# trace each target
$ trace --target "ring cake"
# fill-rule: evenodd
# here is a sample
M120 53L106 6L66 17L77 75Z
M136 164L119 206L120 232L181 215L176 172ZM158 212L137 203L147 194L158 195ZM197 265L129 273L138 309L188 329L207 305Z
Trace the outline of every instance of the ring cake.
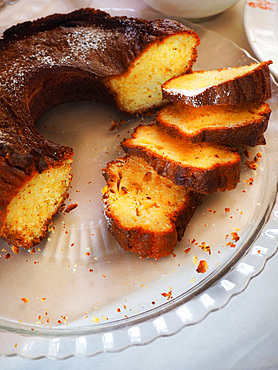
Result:
M30 248L38 243L46 236L49 224L62 205L66 197L72 176L70 168L72 161L73 152L71 148L50 142L40 135L33 124L48 110L64 102L84 99L105 102L128 114L139 114L162 105L161 84L173 77L191 71L197 56L196 49L200 41L196 33L177 22L170 20L147 21L122 17L111 17L106 13L91 9L81 9L68 14L57 14L31 22L22 23L5 31L0 44L0 236L10 243L20 247Z

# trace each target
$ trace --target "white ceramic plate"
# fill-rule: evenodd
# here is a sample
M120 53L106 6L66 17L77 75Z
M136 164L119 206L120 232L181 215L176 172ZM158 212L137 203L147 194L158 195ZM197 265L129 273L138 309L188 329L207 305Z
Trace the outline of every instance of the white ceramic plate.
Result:
M260 0L246 0L244 8L244 26L248 41L256 57L261 61L272 60L273 63L270 68L275 77L278 78L278 0L272 0L266 1Z
M119 143L140 123L149 123L154 117L128 120L119 130L110 131L111 122L125 117L113 109L101 104L84 102L64 105L49 112L38 124L38 129L50 139L73 147L75 151L73 170L74 175L69 202L79 204L75 210L66 215L60 214L55 218L55 228L35 252L20 250L20 254L14 254L6 243L0 240L0 334L2 355L19 355L29 358L49 357L59 359L75 356L92 356L101 352L114 352L133 345L143 345L161 336L174 334L184 326L195 324L202 320L211 312L224 306L232 296L244 290L251 278L261 272L267 259L276 252L278 235L277 175L278 141L278 87L272 82L273 97L269 102L273 111L266 136L268 145L252 149L250 160L259 152L263 153L256 172L242 165L241 183L232 192L218 193L206 198L195 214L181 243L175 248L175 254L157 261L140 259L135 255L121 250L107 231L105 220L102 213L101 190L105 183L100 172L107 162L123 154L119 148ZM220 68L252 63L247 54L233 43L197 25L189 25L197 31L201 39L196 69ZM123 14L148 18L157 18L156 12L136 13L131 9L121 9L109 8L111 14ZM209 266L205 274L196 272L196 261L205 260ZM237 232L241 239L231 246L233 232ZM210 245L211 254L201 248L203 244ZM11 258L5 259L7 253L11 253ZM21 298L29 298L25 304Z

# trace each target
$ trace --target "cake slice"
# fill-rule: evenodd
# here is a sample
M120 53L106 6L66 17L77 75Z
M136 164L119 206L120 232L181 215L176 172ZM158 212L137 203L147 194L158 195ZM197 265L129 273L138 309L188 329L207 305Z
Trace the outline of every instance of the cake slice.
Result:
M238 67L204 71L197 71L171 79L162 85L162 89L163 97L171 101L180 101L188 105L196 107L207 105L231 105L251 103L258 103L266 100L271 97L271 91L269 65L273 61L267 61Z
M68 152L59 164L53 164L47 168L40 172L35 173L35 170L27 174L20 168L11 168L0 155L1 174L0 179L0 188L2 196L1 205L7 207L5 219L0 212L0 236L14 246L26 248L32 248L47 236L48 228L51 223L54 216L60 209L68 195L68 191L72 177L71 171L72 157L72 153ZM18 189L20 184L20 191Z
M195 144L187 143L180 139L172 137L163 130L154 124L145 126L141 125L136 128L131 137L125 140L121 144L125 152L129 155L133 155L144 158L157 172L160 175L168 178L178 185L182 185L191 190L199 193L210 194L216 192L218 189L222 191L235 188L240 179L241 161L240 155L232 148L204 142Z
M251 146L262 145L266 143L264 133L267 128L271 110L267 103L227 106L207 106L195 108L178 102L170 104L166 106L157 112L156 121L159 126L165 130L172 136L183 139L185 141L195 143L204 141L236 147L244 145Z
M171 181L158 175L150 165L142 158L132 156L118 159L109 163L103 171L107 184L103 190L103 200L106 217L108 221L108 228L119 244L124 250L134 252L141 257L152 257L156 259L169 255L172 252L178 241L180 241L189 222L202 198L200 194L187 191L185 187L178 186Z

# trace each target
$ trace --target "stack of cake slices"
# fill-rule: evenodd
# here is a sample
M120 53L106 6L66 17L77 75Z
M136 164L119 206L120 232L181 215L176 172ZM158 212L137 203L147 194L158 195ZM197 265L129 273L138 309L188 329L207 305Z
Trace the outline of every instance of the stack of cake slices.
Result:
M203 195L208 195L217 191L233 190L240 180L241 158L238 152L239 147L262 145L266 143L264 136L271 112L270 107L265 101L271 97L271 89L269 67L270 61L238 67L216 70L194 72L173 78L162 85L162 94L168 104L157 113L156 122L149 125L140 125L134 131L131 137L125 140L121 144L127 156L108 163L103 173L107 183L103 191L103 200L106 217L108 221L108 228L122 248L135 252L141 257L152 257L156 259L166 256L173 252L175 245L180 241L197 206L201 203Z

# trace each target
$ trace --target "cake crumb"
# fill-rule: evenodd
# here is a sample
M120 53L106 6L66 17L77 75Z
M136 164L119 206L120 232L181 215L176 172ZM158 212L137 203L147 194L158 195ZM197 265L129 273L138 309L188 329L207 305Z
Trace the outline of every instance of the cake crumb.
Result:
M19 247L15 246L12 246L11 248L14 253L17 254L19 253Z
M258 164L259 160L262 156L262 154L263 153L259 152L254 156L253 162L252 160L248 161L247 161L243 164L246 164L247 168L251 169L252 170L256 170L258 168Z
M251 154L249 150L246 148L245 147L244 152L245 156L248 158L249 158Z
M240 238L237 232L231 232L232 238L236 243Z
M253 183L254 179L251 177L250 177L246 180L243 181L245 182L249 185L253 185Z
M192 259L193 259L193 263L196 265L198 265L198 257L197 256L193 256Z
M245 163L247 167L248 168L252 170L257 170L258 164L254 161L246 161Z
M232 242L230 241L226 243L226 246L230 246L231 248L235 248L235 244Z
M198 265L197 269L195 270L199 273L203 273L207 271L208 267L208 265L206 261L205 260L201 260Z
M212 212L214 215L216 212L216 211L209 208L208 207L208 212Z
M64 212L64 213L68 213L72 211L76 208L78 207L78 203L74 203L69 205L68 205Z
M172 295L172 290L169 290L168 293L161 293L161 295L165 297L165 299L166 297L168 301L169 300L174 297Z
M108 130L113 131L116 129L119 129L122 125L126 123L126 121L124 119L120 119L119 122L117 120L113 120L111 123L110 129Z
M200 246L204 251L209 253L210 256L211 254L211 249L210 245L206 245L204 241Z

